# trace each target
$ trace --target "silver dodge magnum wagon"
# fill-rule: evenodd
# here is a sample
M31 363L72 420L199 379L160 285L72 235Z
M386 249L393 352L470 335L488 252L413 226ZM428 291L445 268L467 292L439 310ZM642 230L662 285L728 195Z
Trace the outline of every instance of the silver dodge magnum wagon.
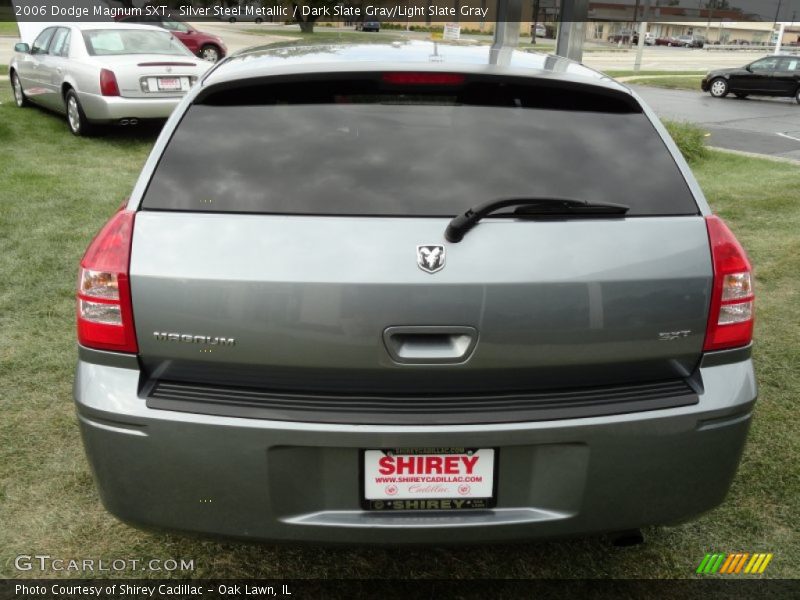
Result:
M621 531L685 521L722 503L737 469L758 394L751 359L753 291L749 259L727 226L713 214L679 151L654 114L631 90L597 72L558 57L416 41L402 44L249 50L217 65L188 93L165 126L126 205L99 231L80 264L77 317L79 349L75 397L85 447L106 509L133 524L252 539L366 543L484 542Z

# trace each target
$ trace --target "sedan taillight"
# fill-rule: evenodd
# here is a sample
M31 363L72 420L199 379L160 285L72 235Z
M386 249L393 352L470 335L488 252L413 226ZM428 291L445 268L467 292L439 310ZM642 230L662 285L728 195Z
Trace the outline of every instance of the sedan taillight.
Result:
M100 73L100 91L103 96L121 96L116 77L113 71L106 69L102 69Z

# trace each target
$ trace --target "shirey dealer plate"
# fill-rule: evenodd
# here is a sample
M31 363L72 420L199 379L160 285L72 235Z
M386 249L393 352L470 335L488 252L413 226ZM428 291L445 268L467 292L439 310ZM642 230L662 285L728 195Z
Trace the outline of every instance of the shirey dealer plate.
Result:
M438 510L483 509L494 506L496 497L496 473L497 453L495 449L461 448L394 448L396 449L364 450L362 456L363 487L362 492L362 507L368 510Z

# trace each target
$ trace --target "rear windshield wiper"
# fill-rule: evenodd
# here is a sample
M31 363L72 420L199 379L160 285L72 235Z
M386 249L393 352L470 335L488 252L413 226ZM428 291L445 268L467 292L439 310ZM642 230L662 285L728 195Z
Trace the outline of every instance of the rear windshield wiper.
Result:
M479 220L491 214L500 209L513 206L517 207L513 213L494 216L511 216L521 218L538 218L550 216L564 217L569 216L620 216L626 214L629 209L626 205L602 202L591 202L568 199L532 197L494 200L470 209L464 213L453 218L450 222L445 232L445 238L452 243L456 243L462 240L465 234L477 224Z

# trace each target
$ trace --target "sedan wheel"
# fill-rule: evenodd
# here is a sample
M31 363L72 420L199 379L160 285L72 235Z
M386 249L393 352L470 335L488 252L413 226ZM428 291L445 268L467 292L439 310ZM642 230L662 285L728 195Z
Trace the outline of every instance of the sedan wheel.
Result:
M720 98L725 97L728 93L728 84L726 80L721 78L717 78L712 81L710 87L710 92L713 97Z
M798 89L795 96L797 103L800 104L800 88L798 88Z
M66 94L65 99L68 124L71 132L77 136L86 136L91 134L92 130L92 126L88 121L78 99L76 92L70 89Z
M219 50L216 46L210 45L205 45L201 50L201 58L208 61L213 63L217 62L220 58L220 54Z
M12 76L12 86L16 105L21 108L27 106L28 102L23 90L18 76L15 72Z

